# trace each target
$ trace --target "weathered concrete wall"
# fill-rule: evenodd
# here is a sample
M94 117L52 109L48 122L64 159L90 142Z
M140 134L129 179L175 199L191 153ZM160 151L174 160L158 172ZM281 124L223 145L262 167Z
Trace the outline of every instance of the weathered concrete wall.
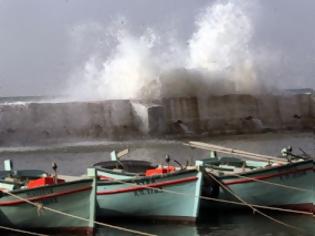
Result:
M315 100L313 96L309 95L286 95L282 96L268 95L253 96L249 95L233 94L235 95L213 96L206 98L196 98L192 97L184 98L171 98L162 100L166 110L167 122L170 128L167 130L172 133L180 132L182 130L200 134L205 132L214 133L241 133L259 132L267 130L296 129L301 129L310 128L315 126L314 120L315 114ZM176 130L176 125L179 120L181 122L180 127Z
M310 104L311 102L310 107L311 117L314 118L315 118L315 95L311 95L310 98Z
M314 122L315 120L315 116L311 115L313 114L313 110L314 102L312 98L314 96L310 95L299 95L297 96L300 104L301 110L301 124L302 128L308 128L306 129L315 128Z
M309 95L293 95L291 96L282 96L278 98L279 104L280 117L281 121L283 127L289 129L300 128L304 128L308 127L312 124L311 109L312 104L311 103L311 96Z
M200 118L198 106L198 99L195 97L185 97L181 98L175 97L177 98L171 98L163 99L162 103L165 108L165 114L167 122L168 131L172 133L183 133L181 132L187 133L196 132L200 130L199 124Z
M105 101L101 102L82 102L60 103L37 103L15 104L0 104L0 143L4 143L16 141L19 142L31 142L34 140L41 140L46 138L81 137L102 137L117 136L132 132L135 129L130 105L129 101Z
M124 100L89 102L40 103L10 104L0 104L0 144L15 143L29 143L56 138L81 137L92 137L125 138L146 135L178 134L183 135L187 134L238 133L260 132L266 130L296 129L315 128L315 97L311 95L293 95L277 96L269 95L256 97L248 95L226 95L224 96L210 96L206 98L186 97L167 98L160 101L149 102L145 101L132 101Z
M212 132L220 132L222 129L225 132L231 132L235 130L242 130L252 128L253 124L252 119L256 118L258 113L257 106L257 101L254 97L247 95L227 95L223 96L213 96L209 97L207 109L208 109L208 119L205 127L204 128Z
M258 97L257 96L258 116L258 117L261 121L263 125L263 128L270 129L277 129L282 126L281 125L281 121L279 105L278 97L273 95L262 95Z
M292 128L301 126L300 125L300 120L294 117L300 117L301 115L301 107L298 100L295 96L284 96L278 98L279 105L280 115L281 122L284 127L287 127Z

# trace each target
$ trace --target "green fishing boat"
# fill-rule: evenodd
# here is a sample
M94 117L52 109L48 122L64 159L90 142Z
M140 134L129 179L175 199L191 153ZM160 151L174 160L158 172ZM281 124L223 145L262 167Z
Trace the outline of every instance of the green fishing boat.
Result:
M247 204L265 207L264 206L290 209L311 212L315 213L314 201L315 203L314 186L314 161L308 154L306 157L293 154L291 147L282 149L281 151L283 158L269 156L251 153L235 149L229 149L214 145L197 142L189 142L192 147L208 150L215 150L219 152L228 153L254 159L255 161L248 162L247 160L241 159L235 157L217 158L215 154L212 157L201 162L205 167L208 181L212 182L211 189L212 197L222 200L237 202L242 204L220 203L202 201L202 207L231 208L248 207Z
M93 232L95 215L95 181L91 178L84 179L66 182L66 181L49 176L44 172L33 170L27 170L25 171L5 171L1 172L0 189L1 187L0 204L0 226L4 226L16 229L25 229L43 231L73 231L85 233Z
M270 206L298 210L311 212L315 212L314 201L315 201L314 192L314 162L311 160L307 160L287 164L279 166L268 166L263 168L259 168L249 171L234 174L232 173L216 177L218 181L224 184L230 191L228 191L217 184L216 186L218 189L216 198L226 200L239 202L235 195L242 199L245 202L253 205ZM225 207L234 208L238 205L228 204L219 204L219 207ZM211 206L218 205L212 203L205 203Z
M96 212L97 218L107 218L126 217L164 220L187 221L195 221L199 213L199 207L202 184L202 174L197 168L190 170L177 170L167 171L164 173L160 172L161 168L152 169L150 176L137 176L126 175L122 172L116 174L111 170L107 170L103 168L95 168L97 175L101 174L101 176L112 176L104 180L97 180L97 192L96 194L97 204ZM158 174L151 174L157 170Z

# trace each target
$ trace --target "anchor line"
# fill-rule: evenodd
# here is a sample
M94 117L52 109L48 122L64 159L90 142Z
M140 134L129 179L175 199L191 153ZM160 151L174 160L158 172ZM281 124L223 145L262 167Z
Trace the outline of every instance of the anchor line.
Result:
M38 204L40 203L35 203L17 195L12 193L8 191L0 190L1 191L4 193L23 201L37 208L37 210L39 206L42 209L49 210L47 211L53 212L59 214L77 219L84 221L89 222L90 220L86 218L78 216L63 212L62 211L51 208L44 206ZM125 227L117 226L101 222L95 221L92 222L97 225L106 227L118 230L123 231L134 234L146 236L156 236L156 235L140 231L126 228ZM39 235L42 236L47 236L45 235Z

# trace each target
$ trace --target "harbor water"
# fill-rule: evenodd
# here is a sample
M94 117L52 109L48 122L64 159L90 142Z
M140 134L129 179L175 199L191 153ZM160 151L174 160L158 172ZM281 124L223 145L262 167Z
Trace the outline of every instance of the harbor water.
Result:
M164 158L167 153L172 160L176 160L183 164L187 162L192 163L196 160L208 157L209 153L206 151L194 149L183 145L186 141L197 139L189 139L171 140L169 139L137 140L117 142L102 140L90 140L86 141L78 140L72 142L62 143L54 143L49 145L41 146L15 147L0 147L0 162L10 158L14 163L14 168L19 169L42 169L48 172L52 172L51 168L51 164L54 160L58 165L58 173L65 175L80 175L85 174L87 167L99 161L109 160L111 150L120 150L128 148L129 152L125 159L136 159L147 160L158 163L165 164ZM228 235L274 235L279 236L292 235L315 235L315 226L314 217L294 214L282 214L269 212L267 213L280 220L299 229L297 230L281 225L251 211L239 212L222 212L206 212L196 225L186 224L178 224L155 222L146 222L141 220L135 221L126 220L117 222L105 222L115 225L119 225L127 228L134 229L157 235L215 235L219 236ZM303 151L313 156L315 152L315 137L313 133L309 132L301 133L288 132L284 133L268 133L252 135L242 135L220 136L203 138L198 140L233 148L244 149L248 151L264 154L275 155L279 155L281 148L291 145L296 153L300 153ZM107 235L131 235L131 234L103 227L98 227L96 231L96 236ZM8 235L9 231L4 233Z

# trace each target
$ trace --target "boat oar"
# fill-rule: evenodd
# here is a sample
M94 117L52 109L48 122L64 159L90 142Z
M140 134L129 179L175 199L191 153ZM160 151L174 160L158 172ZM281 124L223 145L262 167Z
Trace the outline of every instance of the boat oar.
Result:
M129 149L127 149L129 148L125 149L117 153L117 158L119 158L129 153Z
M184 145L187 145L191 147L198 148L210 151L215 151L226 154L231 154L243 157L247 159L257 160L261 161L265 161L267 162L272 161L284 164L288 164L287 160L282 159L277 157L259 154L243 151L244 150L234 149L228 148L216 145L204 143L202 142L191 141Z
M129 149L125 149L117 153L116 152L115 150L111 152L111 159L112 161L116 161L117 162L116 165L117 170L118 168L118 164L122 166L121 167L124 169L125 168L123 164L120 160L120 158L129 153Z

